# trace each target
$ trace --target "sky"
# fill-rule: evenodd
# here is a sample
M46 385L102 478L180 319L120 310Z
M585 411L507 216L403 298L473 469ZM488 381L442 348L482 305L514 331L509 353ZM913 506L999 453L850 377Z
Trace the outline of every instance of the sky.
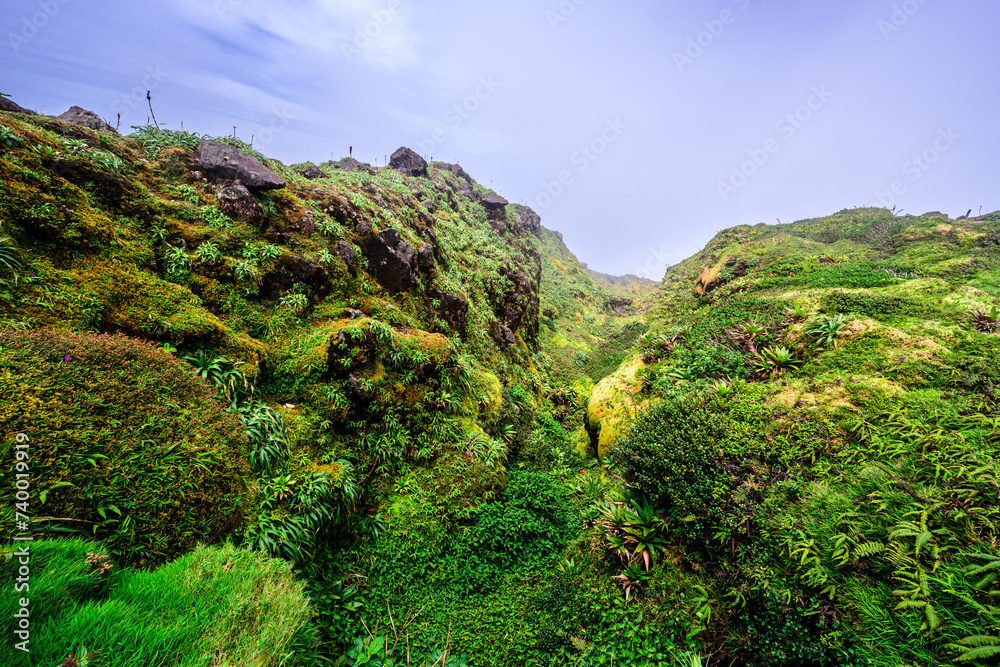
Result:
M148 122L147 89L160 125L211 135L233 134L287 164L353 156L379 166L401 145L430 158L459 163L479 182L509 199L532 206L580 259L597 271L661 279L665 268L700 250L719 230L739 224L790 222L860 206L883 205L905 215L937 210L954 216L1000 209L998 178L1000 50L995 45L1000 6L995 0L847 0L828 2L777 0L507 0L500 2L385 0L175 0L158 3L110 0L5 0L0 26L0 90L22 106L54 116L77 104L120 126L122 133Z

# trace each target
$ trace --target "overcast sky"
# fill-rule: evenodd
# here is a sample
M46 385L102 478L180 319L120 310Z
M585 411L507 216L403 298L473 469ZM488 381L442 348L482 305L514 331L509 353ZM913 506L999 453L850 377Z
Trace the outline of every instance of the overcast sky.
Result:
M531 204L581 259L597 270L661 277L665 266L697 251L720 229L742 223L787 222L881 201L911 214L937 209L954 216L1000 208L998 93L1000 3L992 0L844 0L833 2L742 0L506 0L502 2L383 0L177 0L155 3L118 0L4 0L0 53L0 89L21 105L54 116L77 104L128 128L148 121L145 92L151 89L157 119L171 128L216 135L233 132L284 163L338 159L353 145L355 157L380 165L402 144L434 159L458 162L477 180L513 201Z

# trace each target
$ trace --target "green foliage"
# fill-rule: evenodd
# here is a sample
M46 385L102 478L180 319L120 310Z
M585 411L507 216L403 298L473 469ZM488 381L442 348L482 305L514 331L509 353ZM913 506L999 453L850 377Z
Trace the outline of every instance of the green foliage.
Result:
M152 125L132 126L133 132L128 137L139 142L148 157L156 157L162 150L172 147L177 147L195 151L199 149L202 137L196 133L158 128Z
M7 148L16 148L21 146L25 142L10 129L6 127L0 126L0 146Z
M19 253L12 243L10 238L3 236L0 240L0 269L5 269L14 274L19 269L23 268L23 264L19 257Z
M838 338L849 320L847 316L838 314L833 316L827 315L820 315L807 322L805 332L809 336L814 337L818 344L827 347L836 347Z
M38 515L48 517L35 526L41 533L74 533L98 537L118 562L145 565L158 564L192 549L199 540L215 541L242 522L240 504L247 491L246 438L235 416L227 412L214 391L172 356L147 343L120 335L67 335L44 330L21 332L0 329L0 430L6 433L25 432L32 440L31 478L38 495Z
M797 359L794 352L783 346L764 348L758 355L756 369L760 374L768 375L788 370L797 368L804 363L802 360Z
M972 323L976 330L982 333L992 333L1000 330L1000 311L994 306L988 311L982 309L973 311L970 317ZM3 263L2 246L0 246L0 263ZM3 240L0 240L1 245Z
M207 241L199 246L196 251L196 254L199 260L204 263L215 263L222 259L222 254L217 245L211 241Z
M166 270L167 276L177 281L182 281L186 279L190 270L191 263L190 259L184 249L179 247L172 247L168 246L164 254L164 265Z
M711 416L699 403L687 398L665 399L642 414L626 437L611 450L610 458L624 468L626 482L640 494L664 508L670 518L679 521L679 531L688 535L699 535L710 528L712 521L718 517L717 497L724 479L717 463L716 436Z
M908 266L904 268L874 264L863 262L845 262L822 268L817 268L805 274L798 283L810 288L869 288L893 285L900 282L898 275L904 274L909 275Z
M212 229L224 231L229 230L233 227L234 223L231 219L214 206L206 206L201 209L199 214L201 221L208 225Z
M102 567L95 556L102 553L102 545L77 539L50 540L32 542L31 607L31 653L9 650L4 665L36 665L83 664L79 661L62 662L78 656L87 657L92 665L116 665L138 667L163 663L164 656L170 656L170 665L201 667L210 655L216 665L227 661L270 667L281 665L312 665L318 657L316 635L303 583L296 581L286 563L230 546L212 547L199 546L195 551L151 572ZM11 635L17 595L6 595L0 602L6 634ZM3 578L13 577L18 559L7 557L0 565Z
M919 316L929 314L931 309L906 297L885 296L865 293L845 293L837 291L833 291L823 295L821 299L822 308L827 312L846 313L851 313L876 319L887 319L899 316Z
M378 546L378 556L373 571L381 582L378 589L388 594L399 585L425 585L429 582L464 594L483 593L505 576L538 564L561 550L580 528L579 521L570 510L567 490L556 479L544 473L517 471L510 474L507 486L496 500L466 511L449 540L433 545L419 545L409 542L405 534L392 534Z

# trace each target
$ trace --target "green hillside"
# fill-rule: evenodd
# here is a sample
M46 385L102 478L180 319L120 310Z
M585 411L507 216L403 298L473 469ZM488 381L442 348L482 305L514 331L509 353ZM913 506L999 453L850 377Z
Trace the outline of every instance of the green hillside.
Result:
M699 254L668 269L662 284L590 272L532 210L503 200L456 165L425 162L404 148L379 170L352 160L285 166L238 140L144 127L126 137L36 115L0 111L0 429L6 461L27 450L31 498L17 506L15 467L3 467L0 581L16 581L15 535L32 535L33 638L48 663L103 665L774 665L993 665L1000 659L997 529L1000 524L1000 215L960 220L860 208L786 225L737 227L721 232ZM12 637L19 601L8 595L0 602ZM36 664L19 651L4 665Z

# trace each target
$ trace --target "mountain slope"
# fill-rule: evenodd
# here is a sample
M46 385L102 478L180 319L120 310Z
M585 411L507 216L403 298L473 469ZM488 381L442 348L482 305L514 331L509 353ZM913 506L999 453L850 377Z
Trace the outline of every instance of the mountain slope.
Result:
M719 233L702 252L669 270L660 288L652 330L636 348L611 407L627 414L628 431L608 439L609 457L620 465L630 492L661 509L667 526L666 560L644 577L648 613L681 603L676 595L656 592L667 582L687 581L712 610L699 627L706 650L717 658L765 664L936 664L991 655L976 646L996 646L1000 613L989 573L995 565L1000 493L1000 373L1000 217L953 221L939 215L895 217L886 210L858 209L783 226L736 227ZM648 407L633 424L637 404Z

